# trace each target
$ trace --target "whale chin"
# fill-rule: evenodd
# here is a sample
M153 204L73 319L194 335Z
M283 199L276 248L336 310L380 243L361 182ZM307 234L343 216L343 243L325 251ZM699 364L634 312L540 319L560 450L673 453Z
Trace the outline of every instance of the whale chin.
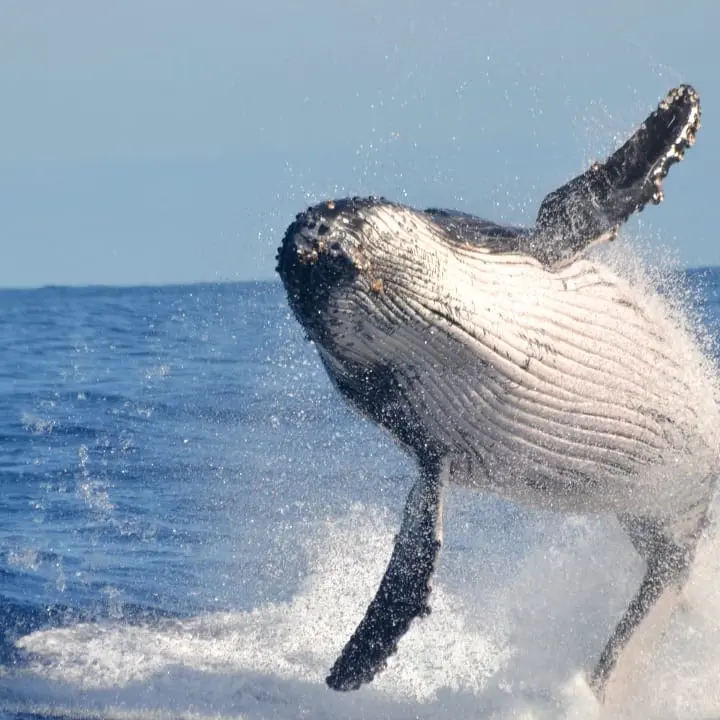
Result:
M277 255L277 270L285 287L291 308L298 320L312 339L326 339L325 326L326 320L333 315L330 306L332 297L337 295L342 287L353 283L357 277L357 269L351 257L344 250L337 238L330 236L330 229L334 214L330 209L331 203L324 203L297 215L295 221L288 227Z
M383 351L372 347L379 333L403 319L387 300L391 297L385 291L388 274L401 267L402 257L392 257L395 242L404 241L401 234L378 236L373 232L373 219L378 211L396 207L376 198L354 198L320 203L299 214L287 230L277 256L277 270L284 284L291 308L309 338L317 343L328 369L342 373L342 367L349 364L375 362ZM375 253L372 264L366 259L371 251Z

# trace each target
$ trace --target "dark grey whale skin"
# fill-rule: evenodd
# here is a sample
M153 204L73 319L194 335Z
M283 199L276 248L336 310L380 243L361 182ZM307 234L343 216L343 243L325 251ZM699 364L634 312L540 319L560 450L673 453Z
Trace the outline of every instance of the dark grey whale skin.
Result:
M410 495L391 561L366 615L346 645L326 680L334 690L353 690L370 681L384 666L413 619L429 612L430 581L440 546L441 491L463 463L462 454L435 431L435 419L419 415L399 391L391 363L378 360L371 335L364 331L361 317L356 320L357 336L346 331L353 318L339 317L327 300L341 288L353 284L373 258L360 259L332 238L340 224L362 239L365 213L375 207L402 208L382 198L354 198L326 201L299 213L286 232L277 256L277 268L286 290L289 304L310 339L317 344L323 362L337 389L355 408L388 430L418 461L421 476ZM673 89L631 137L603 163L595 163L590 169L544 197L533 229L508 227L452 210L430 209L420 212L447 241L474 245L492 253L519 253L534 258L550 271L570 263L593 242L613 239L623 223L634 213L663 200L662 179L694 142L700 119L699 97L693 88L686 85ZM652 518L621 516L620 521L639 553L647 560L647 572L639 590L607 644L589 681L600 698L624 648L641 622L669 586L683 584L706 513L702 507L691 531L677 538ZM415 352L405 362L420 366L424 359Z

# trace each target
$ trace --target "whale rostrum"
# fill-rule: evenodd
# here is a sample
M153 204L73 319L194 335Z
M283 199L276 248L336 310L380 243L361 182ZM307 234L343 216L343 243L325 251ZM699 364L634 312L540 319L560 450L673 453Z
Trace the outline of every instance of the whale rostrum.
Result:
M619 150L544 198L534 228L507 227L456 211L440 209L417 210L379 198L346 198L320 203L299 214L287 230L278 254L278 268L293 312L314 344L333 384L355 408L388 431L417 460L420 474L410 493L392 556L375 598L329 673L327 684L337 690L357 689L381 671L413 619L429 612L430 584L442 540L442 488L453 482L530 506L572 513L613 513L646 563L645 578L588 677L598 697L604 698L662 609L671 609L688 573L707 514L720 463L718 449L720 413L712 387L713 369L662 301L585 251L593 244L614 239L623 223L634 213L663 200L662 180L694 142L700 120L699 96L691 86L674 88Z

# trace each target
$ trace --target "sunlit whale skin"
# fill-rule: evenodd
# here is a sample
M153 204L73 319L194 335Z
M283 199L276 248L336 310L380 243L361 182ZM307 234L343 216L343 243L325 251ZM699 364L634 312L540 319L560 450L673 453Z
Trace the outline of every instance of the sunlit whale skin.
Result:
M656 607L669 607L685 580L704 524L719 467L717 433L720 417L709 379L712 370L659 298L647 294L583 251L596 242L612 239L631 214L662 200L662 179L694 142L700 119L699 97L688 85L673 89L621 149L543 199L534 229L505 227L454 211L414 209L377 198L331 200L301 212L287 230L278 254L278 268L293 312L314 344L333 383L353 406L386 429L418 460L420 475L409 496L392 557L373 602L326 679L331 689L354 690L381 671L414 617L429 612L430 581L441 542L442 486L452 482L486 491L523 504L567 512L613 512L646 562L646 576L588 678L599 699L603 699Z

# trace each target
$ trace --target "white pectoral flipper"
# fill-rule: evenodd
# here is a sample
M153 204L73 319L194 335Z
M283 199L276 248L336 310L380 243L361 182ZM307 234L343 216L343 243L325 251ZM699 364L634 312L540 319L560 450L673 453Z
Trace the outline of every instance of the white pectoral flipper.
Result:
M442 487L448 481L450 470L450 458L445 458L424 463L421 468L421 476L412 489L406 503L402 525L396 540L392 556L379 588L364 617L331 670L326 682L333 690L354 690L368 682L385 667L387 658L396 651L399 639L406 633L413 618L430 613L428 602L431 578L441 544L442 524Z

